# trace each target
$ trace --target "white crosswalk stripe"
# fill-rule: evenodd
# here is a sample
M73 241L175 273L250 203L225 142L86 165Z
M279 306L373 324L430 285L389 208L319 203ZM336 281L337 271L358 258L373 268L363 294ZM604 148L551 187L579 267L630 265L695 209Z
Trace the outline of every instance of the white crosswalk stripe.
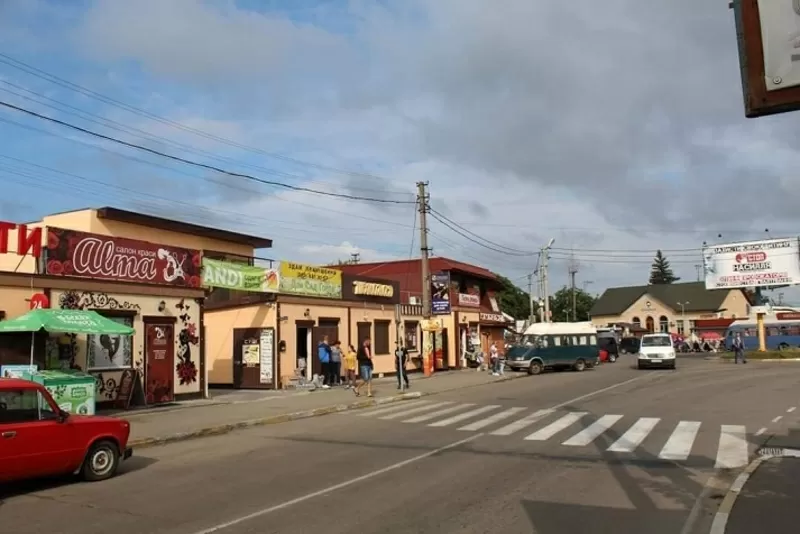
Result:
M463 409L469 407L474 406L474 403L464 403L466 404L461 404L447 408L442 409L431 413L419 416L403 421L403 423L418 423L427 421L433 419L442 415L446 415Z
M562 445L569 446L587 446L613 426L618 421L624 416L621 415L604 415L588 427L573 436L562 443Z
M525 440L540 441L544 441L551 438L558 433L564 430L588 414L588 412L570 412L544 428L526 437Z
M414 406L429 405L433 404L430 401L419 400L415 401L405 401L393 404L389 406L383 406L371 409L361 412L356 412L356 415L363 417L369 417L391 413L391 412L403 410Z
M490 433L490 435L501 436L507 436L529 427L553 413L555 411L551 409L542 409L544 410L539 410L528 416L513 422Z
M633 452L639 446L655 427L661 418L645 418L641 418L613 444L607 450L610 452Z
M496 410L502 406L497 405L489 405L478 408L469 412L453 416L449 418L432 423L427 426L442 427L447 426L469 419L486 412Z
M438 406L432 406L429 405L425 406L421 406L398 412L394 412L388 415L380 417L380 419L387 420L397 419L402 418L407 416L425 411L431 410L436 408ZM453 404L450 402L446 402L444 403L440 403L439 406Z
M686 460L689 456L697 435L701 426L701 422L689 421L680 421L659 454L659 458L667 460L678 461Z
M506 419L526 409L523 407L515 407L493 415L484 419L469 424L459 428L460 431L476 431Z
M730 469L744 466L748 464L748 444L746 440L746 427L737 425L722 425L715 467L718 468L726 468Z

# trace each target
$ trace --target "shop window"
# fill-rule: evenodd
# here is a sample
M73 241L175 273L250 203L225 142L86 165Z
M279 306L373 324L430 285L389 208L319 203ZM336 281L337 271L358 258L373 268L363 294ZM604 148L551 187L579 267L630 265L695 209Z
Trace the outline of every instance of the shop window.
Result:
M683 320L678 320L677 322L676 320L677 329L677 333L681 335L684 335L685 329Z
M357 325L357 339L354 344L356 348L362 345L365 339L372 339L371 330L372 324L368 322L359 322Z
M647 318L646 316L645 328L651 333L655 331L654 319L650 316L648 316Z
M664 333L668 333L669 331L669 321L667 317L665 316L660 316L659 321L660 328L660 332Z
M405 338L405 346L408 351L418 351L419 349L418 343L419 337L419 323L415 321L413 322L405 322L404 326Z
M641 325L641 321L639 317L633 317L632 322L633 325L637 327L640 327Z
M390 354L390 341L389 337L390 325L390 321L375 321L374 328L375 326L375 338L373 346L374 346L375 355L385 355Z
M133 368L133 336L105 335L87 335L87 363L86 367L88 371L129 369ZM100 311L106 318L125 325L133 328L133 316L108 316Z

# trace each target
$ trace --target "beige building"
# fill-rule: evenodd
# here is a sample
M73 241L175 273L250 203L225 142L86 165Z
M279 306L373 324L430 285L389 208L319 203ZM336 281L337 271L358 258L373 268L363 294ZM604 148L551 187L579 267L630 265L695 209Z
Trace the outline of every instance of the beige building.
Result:
M599 298L590 312L591 322L596 326L606 326L623 323L639 326L650 332L670 332L687 335L695 331L695 321L700 319L723 318L739 318L748 317L750 310L750 303L742 290L706 290L703 281L658 285L608 288Z

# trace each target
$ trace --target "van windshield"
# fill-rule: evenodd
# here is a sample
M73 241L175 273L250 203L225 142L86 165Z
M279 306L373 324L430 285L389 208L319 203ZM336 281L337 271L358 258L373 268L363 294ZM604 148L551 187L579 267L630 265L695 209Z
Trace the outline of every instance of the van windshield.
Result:
M528 346L528 347L537 345L536 344L536 340L538 336L534 335L524 335L521 340L521 345Z
M650 337L643 337L641 343L641 347L668 347L672 345L671 338L668 336L654 336Z

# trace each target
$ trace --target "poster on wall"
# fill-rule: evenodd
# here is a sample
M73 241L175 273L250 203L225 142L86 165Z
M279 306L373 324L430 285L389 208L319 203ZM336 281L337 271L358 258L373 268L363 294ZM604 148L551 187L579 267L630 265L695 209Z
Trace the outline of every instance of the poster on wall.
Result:
M277 292L279 288L279 273L277 269L242 264L211 259L204 257L202 261L203 275L202 273L203 287L211 288L215 287L236 290L269 293Z
M62 276L69 276L150 284L178 286L196 288L201 286L201 264L202 260L200 251L150 243L143 241L88 233L49 227L47 234L47 243L45 269L47 275Z
M443 315L450 314L451 310L450 295L450 278L448 273L435 273L431 275L431 297L432 313L437 315L441 314Z
M260 337L260 384L272 384L274 375L273 371L274 331L273 329L262 329Z
M0 366L0 377L7 378L23 378L24 373L32 373L38 371L38 365L24 364L26 365L8 365Z
M731 289L761 286L765 287L800 284L800 249L797 238L787 238L704 246L703 251L703 261L706 289Z
M91 371L100 370L109 370L128 369L132 367L133 363L132 345L134 336L126 335L104 335L87 335L87 370ZM133 317L108 317L108 319L129 327L133 327Z
M341 271L333 269L289 262L280 262L279 272L280 276L279 285L281 293L316 297L342 299L342 275Z

